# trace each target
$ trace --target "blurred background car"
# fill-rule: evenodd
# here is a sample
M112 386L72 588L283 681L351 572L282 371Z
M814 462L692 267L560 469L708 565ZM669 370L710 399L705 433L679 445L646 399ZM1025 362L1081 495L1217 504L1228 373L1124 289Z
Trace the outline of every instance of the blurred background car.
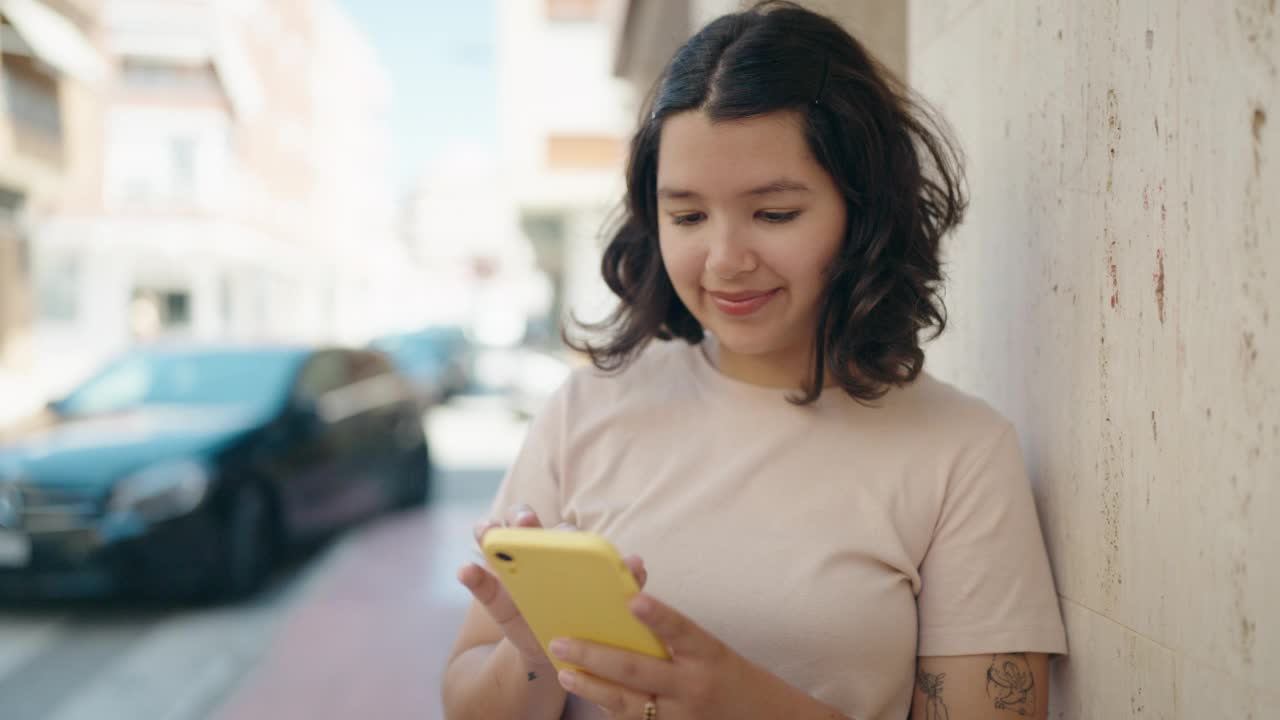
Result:
M442 403L467 390L472 381L475 353L465 331L459 326L430 326L414 332L382 336L370 342L369 347L387 354L412 385L415 393L424 409Z
M423 504L430 495L430 455L418 408L405 380L385 355L376 352L296 347L141 348L123 355L61 399L50 404L43 423L0 448L0 595L91 595L122 590L208 593L233 598L250 594L267 578L280 551L291 543L319 537L389 509Z

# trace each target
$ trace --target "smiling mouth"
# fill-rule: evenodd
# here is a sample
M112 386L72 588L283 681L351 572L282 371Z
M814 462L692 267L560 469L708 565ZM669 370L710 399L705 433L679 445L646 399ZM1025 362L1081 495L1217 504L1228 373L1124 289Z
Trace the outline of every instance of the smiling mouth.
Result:
M780 293L781 287L765 291L719 292L707 292L711 297L716 308L726 315L740 317L751 315L761 310L775 297Z

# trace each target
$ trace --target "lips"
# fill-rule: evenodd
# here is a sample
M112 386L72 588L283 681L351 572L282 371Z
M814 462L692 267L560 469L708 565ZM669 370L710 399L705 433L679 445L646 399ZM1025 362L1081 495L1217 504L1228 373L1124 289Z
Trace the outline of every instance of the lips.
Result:
M715 305L722 313L735 317L741 317L751 315L761 310L780 292L780 287L769 290L760 290L731 292L709 291Z
M773 291L751 291L729 292L711 292L710 294L714 297L732 302L740 302L748 300L768 294Z

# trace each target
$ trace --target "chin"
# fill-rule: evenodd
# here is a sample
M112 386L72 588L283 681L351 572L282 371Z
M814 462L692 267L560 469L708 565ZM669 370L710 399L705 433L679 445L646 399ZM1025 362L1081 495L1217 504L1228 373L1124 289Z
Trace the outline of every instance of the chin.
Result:
M784 343L780 342L779 334L770 328L762 327L740 326L736 327L721 324L707 328L715 337L722 349L741 356L760 356L776 354L784 347Z

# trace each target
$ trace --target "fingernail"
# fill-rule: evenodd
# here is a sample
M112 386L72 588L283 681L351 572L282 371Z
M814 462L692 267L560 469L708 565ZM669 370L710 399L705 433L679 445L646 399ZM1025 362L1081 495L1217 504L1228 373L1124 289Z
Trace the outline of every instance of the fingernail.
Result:
M558 678L561 685L567 690L572 690L577 681L576 673L565 669L558 674Z
M550 643L549 647L553 655L562 660L566 659L571 649L570 643L564 639L555 639Z

